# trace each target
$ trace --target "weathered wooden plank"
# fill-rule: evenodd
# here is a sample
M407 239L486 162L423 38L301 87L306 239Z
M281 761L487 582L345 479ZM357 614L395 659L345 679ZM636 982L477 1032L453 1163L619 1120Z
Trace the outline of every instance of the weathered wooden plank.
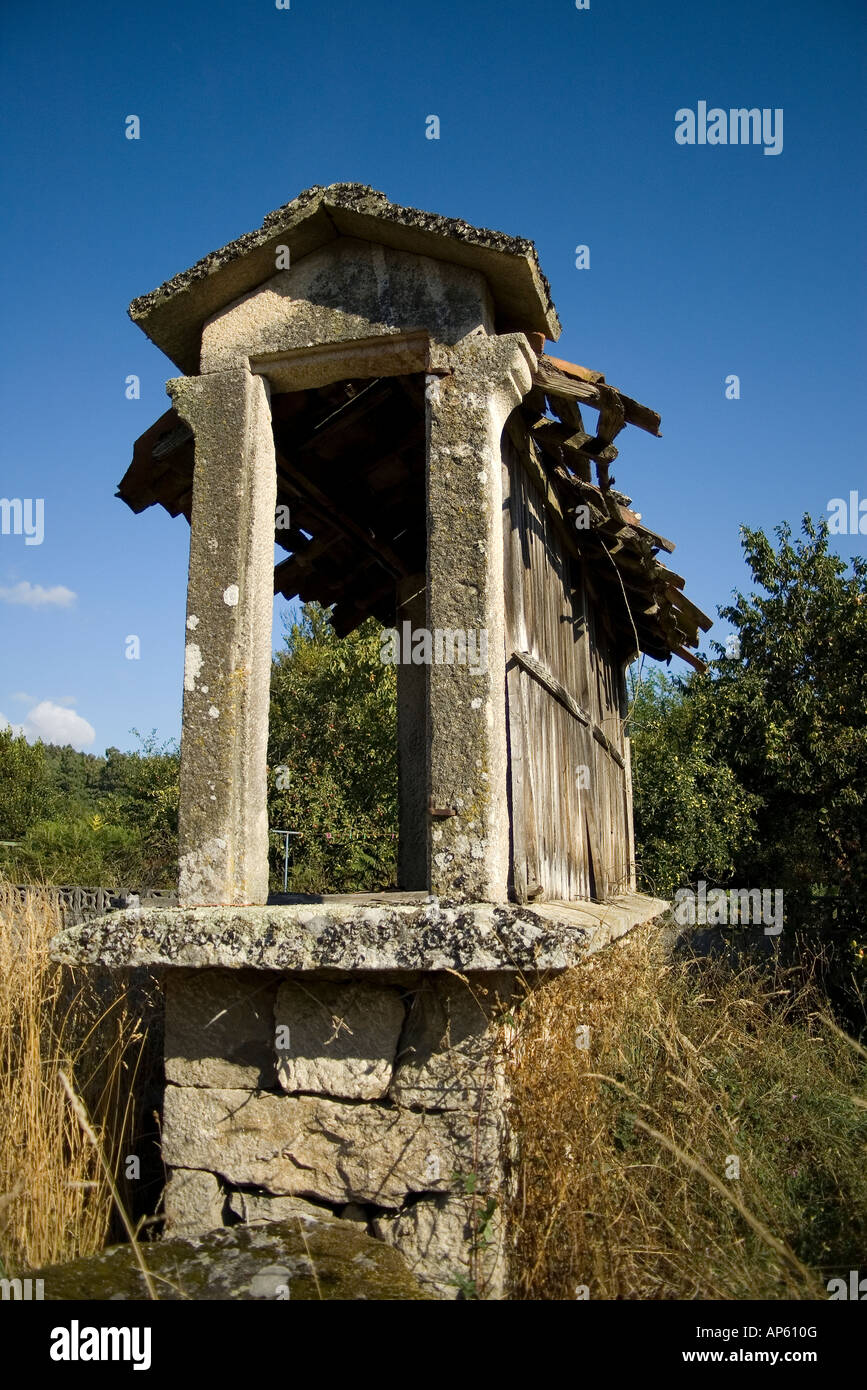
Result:
M507 431L504 440L504 494L509 498L504 513L504 568L507 634L513 877L515 896L542 892L545 898L567 900L604 894L627 882L629 848L620 692L621 639L604 617L610 588L602 585L593 602L588 601L586 565L579 549L567 544L559 517L547 501L551 478L531 457L527 435L520 427Z
M672 654L680 657L699 673L705 673L708 668L706 663L701 660L683 646L674 647Z
M589 715L540 661L529 653L524 651L513 651L512 656L523 668L529 672L577 719L586 725L591 725L592 721Z
M604 374L544 353L540 355L540 360L544 366L551 367L569 377L575 377L590 383L606 383Z
M594 724L592 728L592 732L594 737L597 741L622 769L625 765L623 757L615 747L602 728Z
M586 381L565 373L549 363L551 359L539 358L537 369L533 375L534 382L543 388L548 395L555 395L588 403L601 410L608 392L615 390L606 383ZM661 418L658 413L618 391L618 395L622 403L626 422L658 437L660 433Z
M667 585L666 591L674 603L675 608L691 619L694 624L705 632L709 631L713 624L711 619L682 593L671 585Z

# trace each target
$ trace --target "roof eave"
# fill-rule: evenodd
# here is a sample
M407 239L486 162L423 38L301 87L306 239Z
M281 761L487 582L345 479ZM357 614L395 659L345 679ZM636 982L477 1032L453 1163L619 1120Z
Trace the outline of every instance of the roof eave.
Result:
M371 241L477 269L485 275L495 301L499 331L535 332L555 341L562 329L532 242L442 216L393 204L382 194L361 184L337 184L326 188L315 186L267 216L260 227L212 252L153 291L131 301L129 316L184 373L198 372L202 329L206 320L274 275L277 247L287 245L294 263L340 236Z

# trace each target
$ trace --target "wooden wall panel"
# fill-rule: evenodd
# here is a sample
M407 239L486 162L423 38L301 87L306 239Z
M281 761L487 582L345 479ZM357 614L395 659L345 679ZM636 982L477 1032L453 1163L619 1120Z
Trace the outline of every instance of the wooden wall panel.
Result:
M630 887L630 837L627 750L622 731L622 669L612 631L579 559L571 552L533 474L522 459L523 448L507 429L503 439L504 498L504 550L513 886L519 901L539 897L549 901L602 898ZM581 786L579 767L589 768L588 786Z

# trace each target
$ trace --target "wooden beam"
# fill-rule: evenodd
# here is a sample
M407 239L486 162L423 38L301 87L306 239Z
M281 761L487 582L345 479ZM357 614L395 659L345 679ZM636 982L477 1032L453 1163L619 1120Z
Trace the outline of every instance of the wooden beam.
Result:
M306 436L299 440L291 439L291 427L280 427L281 445L285 448L290 442L293 455L300 454L319 447L325 438L355 425L372 409L385 402L392 393L391 380L386 378L376 378L337 406L313 427Z
M705 663L682 646L672 649L672 655L678 656L700 673L705 673L708 668Z
M673 602L675 607L705 632L709 631L713 624L713 620L706 615L681 592L669 584L665 587L669 597Z
M531 654L526 652L512 651L513 659L532 675L582 724L592 729L593 722L591 717L548 669L544 664Z
M543 388L547 394L585 402L601 410L610 391L619 398L623 406L625 421L658 437L660 433L661 417L656 412L600 381L594 382L568 375L554 364L557 360L544 357L539 359L537 368L533 375L534 382Z
M339 601L332 612L332 623L338 636L344 637L368 617L374 615L379 602L387 597L394 601L394 588L391 584L382 586L353 600Z
M344 514L334 499L318 487L303 471L287 461L278 450L277 457L278 480L281 474L303 495L309 509L323 521L342 533L357 545L373 555L377 561L394 579L407 577L409 571L399 556L385 543L377 540L352 518Z
M283 528L275 528L275 544L294 555L299 555L309 550L313 543L298 526L291 526Z
M589 729L593 736L622 769L625 765L622 756L601 728L539 659L527 652L512 651L512 658L530 674L582 724Z
M617 764L620 768L625 768L625 762L623 757L600 727L594 723L592 727L592 733L594 738L606 751Z
M308 544L304 550L294 553L275 567L274 574L274 591L282 593L288 597L293 593L299 592L301 585L315 572L319 560L342 538L332 533L328 538L317 538ZM318 572L318 578L325 580L325 576Z
M583 433L584 427L579 406L575 400L554 395L547 397L540 387L534 386L524 399L524 404L528 406L536 395L542 396L542 407L538 413L543 413L546 400L549 410L564 424L570 426L575 431Z
M574 558L580 558L581 554L576 533L564 511L560 497L539 457L530 433L524 431L519 420L512 417L507 423L507 429L514 444L530 477L542 493L552 524Z
M599 383L606 383L604 374L544 353L539 355L541 361L568 376L573 377L592 384Z

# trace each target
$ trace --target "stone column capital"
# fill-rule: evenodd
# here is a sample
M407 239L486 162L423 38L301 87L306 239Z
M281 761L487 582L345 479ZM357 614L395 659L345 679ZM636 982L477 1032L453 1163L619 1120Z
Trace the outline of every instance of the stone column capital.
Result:
M478 397L484 395L488 409L493 411L495 428L502 428L511 411L517 407L531 388L538 359L523 332L491 336L478 335L467 338L456 347L442 354L450 376L457 387Z

